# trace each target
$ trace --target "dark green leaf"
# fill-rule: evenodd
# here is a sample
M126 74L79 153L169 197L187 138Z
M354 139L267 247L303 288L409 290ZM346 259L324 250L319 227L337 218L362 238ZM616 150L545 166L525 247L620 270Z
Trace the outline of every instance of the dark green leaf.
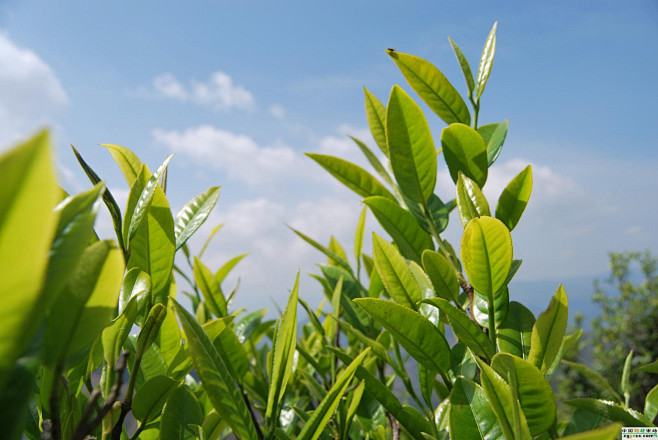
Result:
M577 408L582 408L592 412L598 414L611 421L621 423L625 426L642 427L653 427L654 425L642 414L632 409L623 407L611 401L587 398L578 398L565 401L566 404Z
M148 380L136 393L133 399L132 406L132 412L135 418L142 423L146 423L154 419L159 416L170 394L176 389L177 383L172 379L166 376L155 376Z
M429 250L422 253L422 258L423 268L431 280L437 295L450 301L458 301L459 289L459 283L454 268L442 254Z
M477 128L478 133L482 136L487 146L487 159L489 167L493 164L500 154L508 131L508 120L502 121L504 122L483 125Z
M453 386L450 396L450 408L449 417L451 440L499 440L504 438L494 413L486 398L484 391L478 384L464 377L458 377Z
M181 385L171 393L166 402L162 414L162 418L160 424L160 440L197 440L196 433L188 425L192 424L199 425L203 424L203 414L202 409L197 399L187 385Z
M506 320L497 328L497 340L498 346L501 352L509 353L527 360L529 358L532 329L535 323L535 318L532 312L520 303L513 301L509 303L509 309Z

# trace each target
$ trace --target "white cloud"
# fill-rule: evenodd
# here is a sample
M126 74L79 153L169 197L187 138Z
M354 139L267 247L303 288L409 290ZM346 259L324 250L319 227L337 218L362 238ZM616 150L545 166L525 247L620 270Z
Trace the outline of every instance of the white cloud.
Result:
M153 86L160 97L182 101L188 101L220 111L228 111L234 108L241 109L252 109L254 104L254 98L251 92L241 86L235 85L232 78L224 72L218 71L211 74L207 82L191 80L189 87L185 86L170 73L164 73L154 78Z
M245 182L252 185L275 182L293 178L299 175L300 170L307 168L308 163L302 162L303 158L287 145L281 144L265 147L261 147L249 136L234 133L207 125L197 126L181 132L165 130L158 128L153 131L153 135L156 141L164 145L171 151L187 156L196 162L207 167L225 171L229 179Z
M52 123L58 111L69 104L69 99L60 81L50 66L45 62L34 52L28 49L18 47L6 34L0 33L0 142L1 148L30 132L34 131L39 125Z
M278 119L284 119L286 114L285 108L280 105L276 104L271 106L270 105L269 112L270 114Z

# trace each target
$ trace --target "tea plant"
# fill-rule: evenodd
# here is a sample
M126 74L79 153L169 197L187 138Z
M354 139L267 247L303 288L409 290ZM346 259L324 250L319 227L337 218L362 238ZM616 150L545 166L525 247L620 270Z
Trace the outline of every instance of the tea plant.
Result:
M93 188L71 197L57 185L48 134L44 131L0 157L0 392L0 433L7 439L218 439L232 436L242 439L412 438L417 439L535 439L616 439L621 425L653 426L657 394L648 395L644 415L628 407L627 403L575 398L565 403L577 408L568 419L557 420L555 398L548 381L566 349L578 339L579 334L566 335L567 295L559 286L546 311L536 318L523 304L509 300L508 285L522 262L514 259L511 232L522 216L532 188L532 169L527 167L505 187L493 214L481 190L505 140L508 122L477 126L480 101L490 73L495 51L495 26L486 42L476 79L458 46L451 41L466 80L472 111L440 71L426 60L391 50L387 51L414 90L447 125L441 136L442 148L437 151L422 110L402 88L394 85L386 107L366 89L366 114L376 143L388 160L389 170L365 144L354 139L382 180L337 157L308 154L359 196L393 241L374 235L371 256L363 251L366 211L362 211L355 235L354 266L335 238L326 247L299 231L294 232L329 257L316 278L323 286L327 301L314 310L300 297L298 274L280 320L265 320L265 311L231 310L237 286L228 293L224 279L244 254L212 270L201 259L218 226L196 254L186 245L218 201L219 186L193 197L174 217L166 196L169 156L153 173L132 151L117 145L104 145L118 165L131 191L123 211L101 179L74 148L74 152ZM456 187L456 200L444 202L434 194L439 154L443 155ZM117 240L99 240L92 226L102 200L111 215ZM459 252L441 236L455 206L464 229ZM414 405L405 404L392 389L400 383ZM298 304L304 309L309 322L298 326ZM417 379L407 371L410 357L417 361ZM459 342L451 346L445 336L449 326ZM184 295L192 305L191 313L178 302ZM188 267L183 269L174 262L177 251ZM656 373L656 362L642 368Z

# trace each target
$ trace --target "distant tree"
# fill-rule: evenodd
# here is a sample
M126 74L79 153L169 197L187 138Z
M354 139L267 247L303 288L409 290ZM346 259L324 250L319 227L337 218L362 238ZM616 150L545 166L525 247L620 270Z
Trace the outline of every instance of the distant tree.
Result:
M611 273L608 279L603 282L596 280L594 286L593 302L601 306L601 314L591 320L591 328L567 358L590 365L614 387L618 390L626 357L631 349L633 353L632 367L630 379L631 389L630 407L642 410L646 394L656 385L656 375L634 370L635 368L658 359L658 261L648 250L643 252L610 253L610 263ZM570 395L595 396L600 394L581 374L563 365L559 388Z

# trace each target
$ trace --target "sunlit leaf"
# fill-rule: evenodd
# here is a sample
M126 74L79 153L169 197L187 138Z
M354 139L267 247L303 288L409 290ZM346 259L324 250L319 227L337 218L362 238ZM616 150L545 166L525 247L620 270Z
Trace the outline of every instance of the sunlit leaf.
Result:
M531 342L531 348L528 359L535 366L545 373L549 368L557 355L563 338L565 334L568 317L568 299L565 291L562 285L560 285L553 297L548 307L537 319L533 327Z
M503 438L500 426L482 388L476 383L464 377L458 377L454 383L450 397L450 409L449 416L451 440L499 440Z
M495 53L496 45L496 36L497 22L495 22L485 42L479 65L475 91L475 101L478 102L484 90L491 71Z
M132 186L140 171L142 165L146 166L137 156L134 152L127 148L119 145L111 144L100 144L108 150L119 167L127 182L128 186Z
M442 254L428 250L422 253L422 259L423 267L433 284L436 294L441 297L450 301L457 301L459 293L459 283L454 268Z
M464 229L471 219L483 216L491 216L489 205L484 195L478 185L471 179L459 172L459 176L457 181L456 196L458 212Z
M512 231L518 222L528 203L532 189L533 182L532 173L532 167L529 165L515 177L510 182L506 187L500 197L496 209L496 218L499 219Z
M441 136L444 157L453 181L456 183L460 172L474 181L482 189L486 182L488 174L487 149L483 138L479 133L467 125L455 123L443 129Z
M532 330L535 323L535 318L532 312L520 303L513 301L509 303L509 309L506 320L497 328L497 343L500 351L512 354L527 360L529 358Z
M184 205L182 209L177 214L174 221L175 226L174 229L176 240L176 250L180 249L186 242L198 229L205 221L217 202L219 195L220 187L213 187L198 195Z
M419 287L410 270L404 258L395 247L374 233L373 234L373 254L375 265L388 294L397 302L411 308L416 308L416 303L422 299Z
M477 131L483 138L487 147L487 159L489 167L494 163L499 156L507 135L509 122L506 119L504 122L483 125L478 127Z
M204 298L206 304L210 310L216 317L220 318L227 315L227 305L225 297L220 285L208 267L203 264L199 259L195 257L193 273L196 283Z
M376 143L384 154L388 155L388 150L386 136L386 109L385 107L378 98L364 87L366 115L368 123L371 132Z
M465 79L468 90L468 95L471 99L475 86L473 75L469 64L466 57L456 43L449 37L448 38L450 43L456 56L461 68L463 75Z

